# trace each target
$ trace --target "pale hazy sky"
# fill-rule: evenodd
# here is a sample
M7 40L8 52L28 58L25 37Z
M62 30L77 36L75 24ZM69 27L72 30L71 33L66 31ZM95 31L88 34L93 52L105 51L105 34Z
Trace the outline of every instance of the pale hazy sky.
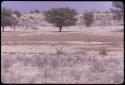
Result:
M69 7L75 9L79 12L90 11L109 11L110 9L111 7L112 9L112 2L110 1L4 1L3 3L2 1L2 6L16 10L18 10L22 12L28 12L32 10L37 9L41 11L45 11L50 9L53 8L65 7Z

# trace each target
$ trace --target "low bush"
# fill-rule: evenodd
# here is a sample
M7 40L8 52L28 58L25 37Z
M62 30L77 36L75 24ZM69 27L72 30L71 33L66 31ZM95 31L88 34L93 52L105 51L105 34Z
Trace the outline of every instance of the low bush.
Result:
M107 55L107 50L104 48L102 48L99 53L101 55Z

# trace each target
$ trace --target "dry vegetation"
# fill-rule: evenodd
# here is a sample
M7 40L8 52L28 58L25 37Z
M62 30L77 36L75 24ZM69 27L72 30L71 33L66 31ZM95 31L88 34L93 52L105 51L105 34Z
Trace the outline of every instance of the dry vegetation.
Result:
M86 31L83 30L79 32L70 32L70 31L58 33L59 32L43 32L45 31L40 32L36 31L32 32L27 31L7 32L2 33L2 57L1 55L2 63L1 62L2 70L2 78L2 82L5 83L83 83L91 84L95 83L114 84L122 83L123 81L123 34L120 32L117 33L113 31L110 31L112 35L106 34L101 34L104 32L98 32L94 34L94 30L91 34Z
M124 19L123 21L124 15L124 6L122 2L112 2L112 8L114 8L109 11L101 12L91 12L77 13L77 10L66 7L57 8L53 8L46 11L42 12L36 9L32 10L28 13L24 14L17 10L12 10L8 8L2 6L1 10L1 44L1 48L2 52L1 57L1 79L2 83L13 84L18 84L16 83L22 84L26 83L27 84L36 84L40 83L45 84L53 83L60 84L64 84L68 83L75 84L122 84L124 81L124 70L123 72L124 67L123 62L124 64L123 45L124 38L123 34L124 28Z
M2 56L2 82L14 83L58 83L56 82L63 83L122 83L123 81L123 74L122 70L123 65L122 62L122 58L115 58L118 56L114 56L112 59L112 56L104 56L109 58L104 58L98 55L98 56L83 54L75 54L65 55L61 54L59 57L58 54L47 54L49 55L45 54L39 55L40 54L35 55L35 54L31 56L25 55L27 56L17 55L6 55Z

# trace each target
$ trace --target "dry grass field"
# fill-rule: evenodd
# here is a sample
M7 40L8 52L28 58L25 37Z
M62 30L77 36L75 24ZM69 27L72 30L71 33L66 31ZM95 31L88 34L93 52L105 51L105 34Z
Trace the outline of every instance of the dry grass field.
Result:
M54 28L50 30L46 27L47 30L43 30L46 28L42 28L38 30L30 30L14 31L16 32L10 31L2 32L1 37L1 42L2 46L1 48L2 52L1 56L2 62L2 71L1 69L2 81L4 83L64 83L74 83L91 84L95 83L96 84L100 83L103 84L114 84L123 83L124 78L123 73L123 59L124 61L123 52L123 28L121 27L114 28L112 27L105 27L91 28L82 27L78 26L73 26L75 27L64 27L64 28L62 32L58 32L58 28ZM74 29L79 29L77 30L72 30Z

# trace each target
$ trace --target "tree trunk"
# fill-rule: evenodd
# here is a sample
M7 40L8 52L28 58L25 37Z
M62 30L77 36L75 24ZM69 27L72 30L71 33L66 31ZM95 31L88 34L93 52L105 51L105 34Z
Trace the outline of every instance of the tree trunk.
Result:
M4 32L4 26L2 26L2 32Z
M59 26L59 30L61 30L59 32L63 31L62 30L62 26Z
M14 32L15 30L15 25L14 27Z

